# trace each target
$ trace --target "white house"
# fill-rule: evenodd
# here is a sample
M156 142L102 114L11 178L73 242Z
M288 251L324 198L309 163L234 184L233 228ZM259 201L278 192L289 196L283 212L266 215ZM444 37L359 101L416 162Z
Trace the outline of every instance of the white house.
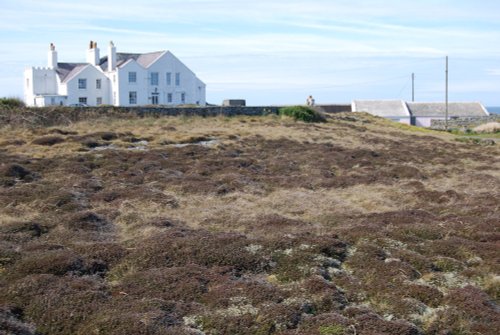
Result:
M43 68L33 67L25 69L24 78L25 102L29 106L72 105L82 104L92 106L107 104L118 106L158 105L170 105L193 104L202 106L206 104L206 85L185 65L169 51L162 51L142 54L130 53L117 53L113 41L109 44L107 56L101 58L96 42L91 41L87 52L86 63L59 63L57 52L54 45L50 44L48 55L48 67Z

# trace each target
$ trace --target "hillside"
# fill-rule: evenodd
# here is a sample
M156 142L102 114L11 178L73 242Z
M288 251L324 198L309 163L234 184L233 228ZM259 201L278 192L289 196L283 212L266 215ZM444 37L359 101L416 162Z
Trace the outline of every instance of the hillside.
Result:
M325 123L309 124L275 116L257 117L138 117L122 114L90 113L83 122L64 114L42 117L26 110L17 116L4 112L0 131L0 327L4 334L224 334L335 335L500 334L499 228L500 146L457 141L455 136L408 127L363 114L336 114Z

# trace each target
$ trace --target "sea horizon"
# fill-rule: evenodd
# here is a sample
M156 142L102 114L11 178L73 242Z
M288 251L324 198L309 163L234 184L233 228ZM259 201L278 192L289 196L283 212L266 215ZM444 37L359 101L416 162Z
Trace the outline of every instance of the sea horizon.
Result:
M487 109L489 113L494 114L500 114L500 106L490 106L485 108Z

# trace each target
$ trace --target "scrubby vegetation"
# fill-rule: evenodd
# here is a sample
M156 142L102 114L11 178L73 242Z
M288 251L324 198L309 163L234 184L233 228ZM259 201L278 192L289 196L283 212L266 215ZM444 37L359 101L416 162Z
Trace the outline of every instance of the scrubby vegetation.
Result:
M500 133L500 122L491 122L476 127L472 130L475 132L478 133Z
M25 104L21 99L17 98L0 98L0 108L18 108L23 107L26 105Z
M313 109L305 106L292 106L288 107L283 107L278 110L280 115L288 116L300 121L309 122L325 122L326 120L325 116Z
M366 114L335 114L322 123L305 123L278 116L252 117L139 117L110 109L106 111L42 110L27 110L18 115L5 108L0 114L0 155L0 334L160 334L393 335L500 334L499 298L500 154L498 145L480 146L473 143L455 141L455 134L414 131Z

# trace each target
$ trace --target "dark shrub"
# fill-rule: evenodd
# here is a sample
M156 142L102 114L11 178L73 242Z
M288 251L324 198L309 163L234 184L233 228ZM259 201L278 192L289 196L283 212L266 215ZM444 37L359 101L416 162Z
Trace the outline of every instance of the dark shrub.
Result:
M101 282L91 277L84 278L76 277L56 277L48 275L40 275L38 276L29 276L11 286L9 293L15 295L19 305L23 307L25 313L26 319L33 321L37 326L37 330L42 334L78 334L77 330L85 320L91 318L109 298L109 294Z
M258 306L262 304L266 304L281 303L285 298L289 296L289 293L282 290L268 282L241 278L231 278L222 278L208 286L208 291L203 295L202 300L205 305L214 308L226 308L231 305L231 301L235 298L240 298L244 295L244 300L254 306Z
M113 140L118 138L118 135L116 133L107 131L108 132L101 132L93 134L95 136L99 136L102 140L109 141Z
M279 109L279 114L292 117L296 120L307 122L326 122L325 116L318 112L310 108L303 106L292 106L288 107L284 107Z
M314 303L316 312L331 312L341 310L347 305L347 301L342 292L337 287L320 276L312 276L303 282L302 287L305 291L308 297L310 297Z
M51 250L43 252L26 254L21 260L16 262L10 272L11 276L20 277L32 274L44 274L63 275L69 273L80 273L84 271L84 261L74 253L68 250Z
M31 171L21 165L17 164L8 164L4 166L0 166L0 184L7 187L14 186L18 180L25 182L31 182L35 180L39 177L38 174Z
M212 233L205 231L193 231L185 229L173 229L149 238L139 243L137 250L130 253L125 262L139 268L174 266L184 266L188 264L195 264L208 267L217 266L231 266L236 272L245 271L261 272L266 265L267 261L261 256L253 254L245 249L251 242L243 235L231 233Z
M22 180L26 178L27 177L33 175L31 174L33 173L24 167L18 164L9 164L9 165L2 167L2 174L7 177L12 177L17 178Z
M8 306L0 306L0 328L1 334L12 335L35 335L35 326L31 324L25 323L22 318L23 318L23 311L19 308Z
M3 266L11 264L21 257L20 251L15 249L17 249L15 245L8 242L4 239L2 235L0 235L0 268L4 267Z
M197 301L207 290L207 285L210 279L209 271L205 268L193 265L188 265L183 267L163 268L159 268L142 271L131 274L124 277L119 289L131 296L143 299L144 298L183 301Z
M405 287L403 292L403 296L410 297L418 300L424 303L429 306L433 307L437 307L442 303L443 295L437 288L429 286L423 285L412 284Z
M349 327L349 320L345 317L339 314L333 313L324 313L316 316L310 317L301 322L298 328L298 332L292 334L309 335L345 335L352 334L348 331Z
M0 108L17 108L24 107L25 105L24 101L18 98L9 98L3 97L5 98L0 98Z
M82 143L83 146L89 148L95 148L101 146L105 146L106 144L107 143L103 143L91 138L90 138L83 140Z
M382 334L387 335L420 335L422 334L416 326L405 321L389 321L385 320L378 315L372 312L367 311L363 311L354 317L356 325L357 334L362 335Z
M48 233L48 227L36 222L14 222L0 226L0 233L6 234L8 239L14 235L18 238L22 239L24 238L28 239L28 240L32 238L39 237L44 234Z
M65 141L65 139L61 137L57 136L45 136L36 139L31 142L34 144L48 146L53 146L53 145L61 143Z
M69 131L57 128L53 128L48 131L48 133L52 134L69 135L77 135L78 133L74 131Z
M90 260L94 260L102 262L109 267L116 265L127 253L127 251L124 247L117 243L107 242L100 243L84 243L72 245L71 248L80 255L86 259Z
M89 211L85 211L83 212L77 213L67 220L66 227L75 230L103 231L108 231L113 227L105 218L101 216L96 213Z

